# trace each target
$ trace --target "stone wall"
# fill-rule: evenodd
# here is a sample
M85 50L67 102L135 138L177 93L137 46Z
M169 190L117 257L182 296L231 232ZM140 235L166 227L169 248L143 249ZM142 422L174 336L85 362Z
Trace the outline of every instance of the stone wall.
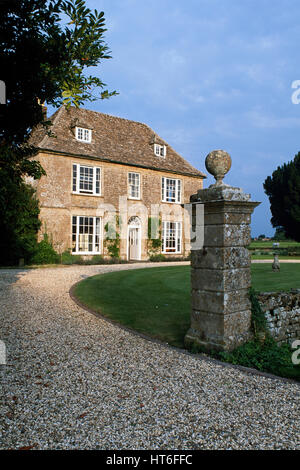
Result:
M273 338L280 344L286 342L291 342L295 339L300 338L300 289L299 289L288 292L273 292L261 293L257 296L267 320L269 330Z

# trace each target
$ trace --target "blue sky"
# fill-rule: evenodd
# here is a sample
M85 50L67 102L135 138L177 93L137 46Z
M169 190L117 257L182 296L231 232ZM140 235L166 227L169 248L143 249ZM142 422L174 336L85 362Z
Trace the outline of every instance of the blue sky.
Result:
M88 6L105 12L107 30L105 38L112 52L113 59L104 61L97 69L97 75L105 82L110 90L116 89L120 94L109 100L86 104L87 108L146 123L198 169L206 172L204 163L206 155L214 149L223 149L231 153L233 164L225 182L251 193L253 200L263 201L255 211L252 221L252 236L262 234L271 235L275 232L270 223L269 203L262 186L263 182L278 166L292 159L300 149L300 106L292 103L292 81L299 79L300 7L299 0L185 0L100 0L86 0ZM205 188L214 181L210 176L205 182Z

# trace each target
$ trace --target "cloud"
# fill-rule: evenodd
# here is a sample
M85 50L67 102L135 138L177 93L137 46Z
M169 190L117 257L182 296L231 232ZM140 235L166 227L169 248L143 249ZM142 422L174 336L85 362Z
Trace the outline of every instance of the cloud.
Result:
M174 68L181 67L185 65L186 61L185 57L177 52L175 49L170 49L172 50L167 50L162 53L160 57L160 63L163 67L167 68L171 67Z
M294 117L281 117L272 115L262 114L264 113L256 110L253 110L246 114L252 126L263 129L283 129L300 128L300 118Z

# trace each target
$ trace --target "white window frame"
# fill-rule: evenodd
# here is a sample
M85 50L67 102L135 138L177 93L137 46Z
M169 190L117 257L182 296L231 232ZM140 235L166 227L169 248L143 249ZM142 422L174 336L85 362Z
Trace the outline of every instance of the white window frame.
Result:
M92 130L90 129L80 127L76 127L75 133L76 139L77 140L81 142L87 143L91 143L92 139Z
M164 221L162 223L162 253L165 254L181 254L182 252L182 222ZM175 245L174 250L170 251L170 247L168 250L167 243L169 239L170 241L170 236L168 238L167 235L171 235L170 234L170 230L175 230ZM174 224L176 226L173 228L171 228L170 224Z
M129 199L140 200L141 198L141 178L140 173L132 172L128 172L128 197ZM135 185L135 186L130 183L130 175L135 175L135 179L136 177L138 180L138 185ZM133 196L131 193L131 191L133 187L138 188L138 196Z
M166 156L166 145L162 145L154 143L154 154L159 157L165 158Z
M82 215L77 216L72 214L71 219L71 231L72 249L71 253L74 255L95 255L103 253L103 249L102 222L102 217L98 217ZM93 236L92 245L92 251L79 251L79 239L80 235L84 235L86 234L81 234L79 229L80 225L80 218L84 218L93 219L93 231L92 238ZM75 251L73 251L73 217L76 218L76 234L75 247ZM96 238L97 234L99 237L99 250L96 250ZM96 233L97 220L99 220L99 233Z
M182 190L182 181L179 179L172 178L166 177L162 177L162 202L173 203L179 203L180 205L181 201L182 197L181 198ZM167 189L167 180L175 182L175 196L173 201L172 198L168 198Z
M77 194L89 196L101 196L101 188L102 176L101 167L96 167L89 165L85 165L76 163L72 163L72 193ZM93 173L92 180L92 190L88 190L80 189L80 168L85 168L92 169ZM76 177L74 175L74 170L76 166ZM76 190L75 188L76 185ZM75 179L76 178L76 182Z

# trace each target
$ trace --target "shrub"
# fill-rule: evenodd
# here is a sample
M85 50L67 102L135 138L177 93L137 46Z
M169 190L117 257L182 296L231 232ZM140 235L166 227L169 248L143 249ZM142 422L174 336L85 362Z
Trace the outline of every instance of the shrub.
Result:
M78 255L72 255L73 259L73 263L71 264L85 265L87 264L87 260L85 260L82 256Z
M272 373L278 375L297 379L300 380L300 367L292 364L291 360L292 350L288 344L284 344L280 346L271 338L269 336L263 344L258 341L249 342L237 348L231 352L218 352L218 358L230 363L242 365L248 367L252 367L259 370Z
M111 258L107 260L103 260L105 261L105 264L126 264L129 262L126 260L124 260L119 257L111 257Z
M151 255L149 258L150 261L153 262L160 262L167 261L166 257L162 254L154 254L156 255Z
M88 264L95 265L101 264L105 264L105 261L102 255L95 255L90 259Z
M55 264L60 262L60 258L58 254L54 249L51 242L50 242L47 234L44 234L44 239L40 242L37 245L37 246L36 250L34 254L31 258L29 264Z
M173 257L175 256L169 257L164 256L166 255L160 254L154 254L149 257L149 261L152 262L171 262L186 261L190 261L191 257L190 253L187 257L184 258L182 257Z
M82 256L78 255L74 255L69 251L71 250L67 250L61 254L61 260L62 264L67 265L71 265L75 264L80 265L102 265L113 264L126 263L128 262L124 260L120 260L122 259L118 257L112 257L108 259L104 259L102 255L95 255L91 257L93 258L88 259L84 259Z
M72 265L74 261L74 257L71 253L70 250L65 250L61 255L61 263L64 265Z

